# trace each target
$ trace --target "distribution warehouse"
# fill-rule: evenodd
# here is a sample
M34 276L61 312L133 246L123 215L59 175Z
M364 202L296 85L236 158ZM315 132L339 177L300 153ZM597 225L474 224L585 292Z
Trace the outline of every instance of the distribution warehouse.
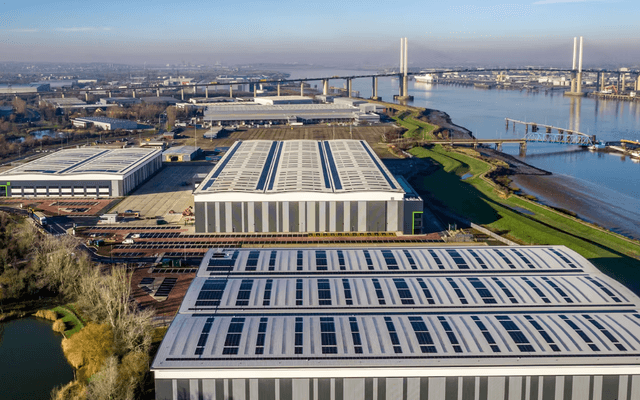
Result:
M114 197L126 195L151 176L162 167L161 151L151 149L107 149L94 147L62 150L28 163L18 166L0 174L0 186L5 188L5 195L16 197Z
M178 313L167 332L152 365L158 400L198 399L271 400L279 399L400 400L628 400L640 399L640 299L623 286L603 274L581 256L563 246L484 247L269 249L211 249L205 256Z
M237 141L194 192L196 232L376 232L383 231L413 233L421 233L423 201L404 179L392 175L364 140L339 140L325 141L305 140L273 141Z

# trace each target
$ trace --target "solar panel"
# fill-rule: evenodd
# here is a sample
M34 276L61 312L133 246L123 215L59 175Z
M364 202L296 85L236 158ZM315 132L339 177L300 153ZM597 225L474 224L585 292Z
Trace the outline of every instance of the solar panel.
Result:
M165 278L159 287L155 294L155 296L160 297L168 297L169 294L175 285L177 281L177 278Z
M139 283L139 285L148 285L152 284L155 280L155 278L151 277L144 277Z

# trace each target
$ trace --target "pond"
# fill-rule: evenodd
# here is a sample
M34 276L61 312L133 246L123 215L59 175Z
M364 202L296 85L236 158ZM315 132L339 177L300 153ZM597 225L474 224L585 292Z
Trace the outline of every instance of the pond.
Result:
M73 380L73 369L66 361L61 346L62 336L52 331L51 323L35 318L24 318L0 323L0 375L3 383L0 392L0 399L16 399L49 400L51 391L56 386L65 384Z

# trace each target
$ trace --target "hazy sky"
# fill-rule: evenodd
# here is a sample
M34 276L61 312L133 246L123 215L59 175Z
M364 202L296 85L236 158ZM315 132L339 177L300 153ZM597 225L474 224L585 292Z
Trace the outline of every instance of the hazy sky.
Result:
M393 65L398 64L400 36L409 38L409 65L417 67L478 63L493 65L549 65L570 68L574 36L585 36L584 67L598 66L604 63L629 66L640 64L640 0L512 0L509 4L498 1L424 0L342 0L338 1L280 0L139 1L135 0L41 1L0 0L0 61L111 62L135 64L180 63L185 62L213 64L217 61L227 64L264 62L307 63L347 66L368 64Z

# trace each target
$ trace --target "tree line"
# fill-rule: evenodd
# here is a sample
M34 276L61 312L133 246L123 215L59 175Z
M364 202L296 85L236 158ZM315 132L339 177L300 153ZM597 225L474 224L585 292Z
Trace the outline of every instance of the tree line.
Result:
M0 308L22 301L53 297L61 304L73 303L75 307L88 323L82 330L70 337L63 339L63 350L69 362L76 370L76 379L52 392L52 399L134 399L143 395L145 378L149 372L149 354L153 329L153 311L139 308L132 298L131 275L124 267L112 267L104 268L94 265L87 253L80 248L80 242L74 237L66 235L56 237L40 233L29 220L0 212Z

